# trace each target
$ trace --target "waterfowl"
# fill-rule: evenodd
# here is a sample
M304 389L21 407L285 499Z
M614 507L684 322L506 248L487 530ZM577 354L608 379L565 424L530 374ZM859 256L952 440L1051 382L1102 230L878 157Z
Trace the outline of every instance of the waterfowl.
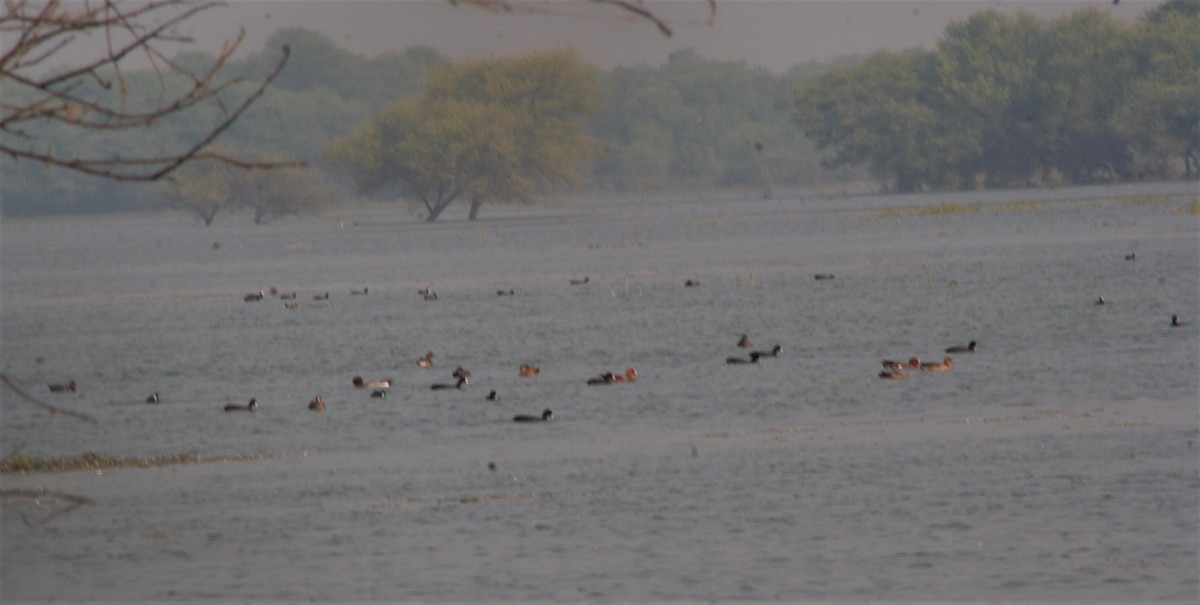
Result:
M775 345L771 351L751 351L749 355L753 358L758 357L777 357L782 351L782 347L779 345Z
M317 394L314 400L308 404L308 409L318 411L324 411L326 408L325 404L321 395Z
M630 367L625 370L624 374L611 373L611 382L635 382L638 375L636 369L632 367Z
M697 287L701 285L699 281L689 279L685 281L685 287Z
M1097 305L1104 305L1105 303L1103 296L1100 296L1094 304Z
M906 379L910 376L899 369L885 369L880 372L879 377L885 379Z
M506 291L504 290L497 290L497 292L496 292L498 296L511 296L515 294L514 290L511 289Z
M51 392L72 392L72 393L76 391L76 384L74 380L72 380L67 383L63 384L49 384L48 387Z
M1129 261L1130 260L1135 260L1136 256L1135 253L1130 253L1126 255L1125 256L1125 260Z
M455 384L436 383L430 386L431 390L456 389L461 389L469 380L465 377L460 377Z
M896 370L909 368L910 369L914 369L920 367L920 360L916 357L912 357L906 362L890 360L883 360L882 363L885 369L889 369Z
M237 411L254 411L257 407L257 399L252 397L246 405L232 404L227 404L224 408L224 412Z
M579 285L588 284L590 281L590 277L585 276L582 280L574 279L570 280L570 285Z
M613 377L614 377L613 373L609 372L596 377L588 379L587 382L588 385L593 385L608 384L614 382Z
M526 363L522 363L519 368L519 376L524 377L532 377L540 375L540 368L533 367Z
M749 348L753 347L753 343L749 339L747 334L742 334L737 344L738 347L743 348Z
M460 366L455 368L455 370L452 374L453 377L461 379L465 379L471 377L471 373Z
M437 293L431 290L427 290L423 295L424 300L429 301L437 300L438 296Z
M159 394L155 392L146 398L145 403L160 403Z
M759 355L753 354L748 358L750 359L745 358L735 357L728 357L725 362L726 364L730 365L734 365L754 363L759 363Z
M351 383L357 388L389 388L392 384L392 379L388 378L369 381L364 381L361 376L354 376Z
M281 300L295 300L297 297L297 293L294 292L290 293L282 293L278 295Z
M920 369L923 371L947 371L951 369L952 365L952 361L951 357L945 357L942 362L924 362L920 364Z
M362 290L353 290L351 291L351 295L365 295L369 294L369 288L365 286Z
M814 275L814 280L826 280L835 279L835 276L832 274L824 273Z
M525 423L532 422L546 422L552 419L553 413L550 409L546 409L540 416L530 415L517 415L513 417L513 421Z
M263 300L265 296L265 292L261 289L256 293L251 293L244 296L244 301L249 302L254 302Z
M301 303L297 302L283 302L285 309L297 310L302 308Z
M375 389L370 395L370 397L375 398L386 398L387 392L381 389Z
M489 401L496 401L499 399L497 391L491 390L485 399Z
M326 292L322 295L315 295L313 296L313 300L318 301L325 300L329 300L330 296L328 292Z
M1177 314L1173 315L1172 314L1171 323L1171 327L1178 327L1182 325L1178 315Z
M952 346L945 349L945 353L972 353L976 351L976 341L972 340L965 346Z
M435 354L431 351L427 351L425 356L418 358L416 362L418 366L424 368L428 368L432 367L432 358Z

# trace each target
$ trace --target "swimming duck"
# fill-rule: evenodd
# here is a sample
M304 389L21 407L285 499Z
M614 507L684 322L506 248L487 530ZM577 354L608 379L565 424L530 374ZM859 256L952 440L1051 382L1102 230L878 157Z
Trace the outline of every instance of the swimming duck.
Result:
M460 377L455 384L436 383L430 386L431 390L456 389L461 389L469 380L465 377Z
M76 384L74 380L72 380L67 383L63 384L48 384L49 391L54 392L72 392L72 393L76 391Z
M427 351L425 356L418 358L416 363L420 367L424 368L428 368L432 367L432 358L435 354L431 351Z
M613 378L614 376L612 372L607 372L597 377L591 378L587 380L587 385L593 385L608 384L614 382Z
M297 297L297 293L294 292L290 293L284 293L278 295L281 300L295 300Z
M1099 296L1097 300L1094 304L1097 305L1104 305L1105 303L1103 296Z
M146 398L145 403L160 403L159 394L155 392Z
M814 280L826 280L835 279L835 276L832 274L824 273L814 275Z
M1133 253L1128 253L1130 254L1125 255L1125 260L1129 261L1130 260L1135 260L1137 254Z
M351 295L368 295L369 293L369 288L365 286L362 290L353 290L351 291Z
M775 345L771 351L751 351L750 354L751 358L758 357L777 357L782 351L782 347L779 345Z
M890 360L883 360L882 363L885 369L895 370L906 369L914 369L919 367L921 363L917 357L912 357L906 362Z
M737 344L738 347L743 348L749 348L753 347L753 343L749 339L747 334L742 334Z
M759 363L759 355L755 354L751 354L747 360L747 358L733 357L728 357L725 362L727 365L734 365L754 363Z
M885 369L880 372L879 377L885 379L906 379L910 376L899 369Z
M438 300L438 297L437 293L431 290L427 290L423 296L424 300L429 301Z
M699 281L689 279L685 281L685 287L697 287L701 285Z
M924 362L920 364L920 369L923 371L949 371L952 367L952 361L951 357L945 357L942 362Z
M497 401L499 398L496 390L491 390L485 399L489 401Z
M244 296L244 301L248 302L252 302L259 301L263 300L265 296L265 292L260 289L258 293L254 293L248 294Z
M515 415L512 421L525 423L534 422L546 422L552 419L553 413L550 409L546 409L540 416L528 415Z
M540 368L533 367L526 363L522 363L519 368L519 376L524 377L532 377L540 375Z
M232 404L227 404L224 408L224 412L237 411L254 411L257 407L257 399L252 397L246 405Z
M590 277L586 277L581 280L577 279L570 280L570 285L581 285L590 283Z
M1172 314L1171 323L1171 327L1178 327L1182 325L1178 315L1177 314L1173 315Z
M375 389L370 395L370 397L375 398L386 398L387 392L381 389Z
M465 379L471 377L471 373L460 366L455 368L455 370L452 374L453 377L461 379Z
M318 411L324 411L326 408L325 404L321 395L317 394L314 400L308 404L308 409Z
M976 341L972 340L965 346L953 346L945 349L945 353L972 353L976 351Z
M392 379L388 378L369 381L364 381L361 376L354 376L351 383L357 388L389 388L392 384Z
M326 292L322 295L315 295L313 296L313 300L318 301L325 300L329 300L330 296L328 292Z
M497 296L511 296L515 294L514 290L511 289L506 291L504 290L497 290Z
M638 374L635 368L630 367L625 370L624 374L611 373L611 382L635 382L637 378Z

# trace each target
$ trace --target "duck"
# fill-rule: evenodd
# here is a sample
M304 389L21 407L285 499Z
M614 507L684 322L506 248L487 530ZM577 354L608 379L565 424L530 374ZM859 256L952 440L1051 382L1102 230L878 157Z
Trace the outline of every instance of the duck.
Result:
M519 376L524 377L532 377L540 375L540 368L531 366L526 363L522 363L519 368Z
M351 295L368 295L369 293L369 288L365 286L364 287L364 288L360 290L353 290L351 291Z
M279 294L280 300L294 300L298 297L296 291L291 293L283 293Z
M750 340L747 334L742 334L737 344L738 348L752 348L753 344Z
M952 346L945 349L945 353L972 353L976 351L977 342L973 340L965 346Z
M883 360L882 363L885 369L893 370L908 369L914 369L919 367L921 363L917 357L912 357L906 362L891 360Z
M357 388L387 388L391 387L393 381L389 378L366 381L365 382L361 376L354 376L351 383Z
M735 365L755 363L759 363L759 355L755 354L751 354L748 359L739 357L729 357L724 361L728 365Z
M70 392L72 393L76 391L76 382L71 379L68 383L62 384L49 384L48 387L50 392Z
M885 379L905 379L910 378L908 374L899 369L885 369L880 372L879 377Z
M1170 322L1171 327L1180 327L1182 324L1177 314L1171 316L1171 324Z
M370 395L370 397L375 398L386 398L387 395L387 391L382 389L375 389Z
M465 377L460 377L455 384L437 383L433 384L430 388L433 390L454 389L461 389L464 385L468 383L468 379Z
M1099 296L1097 300L1094 304L1097 305L1104 305L1105 301L1103 296Z
M1125 260L1129 261L1131 260L1135 260L1136 256L1136 254L1134 253L1130 253L1124 256Z
M570 282L571 285L582 285L590 283L590 277L585 277L582 279L571 279Z
M750 354L751 358L758 357L777 357L781 353L783 349L780 345L775 345L771 351L751 351Z
M431 351L427 351L425 356L418 358L416 362L419 367L424 368L428 368L432 367L432 359L435 354Z
M159 403L160 401L159 395L156 391L146 398L145 403Z
M497 391L491 390L485 398L486 400L491 401L497 401L499 398Z
M924 362L920 364L920 369L923 371L949 371L952 367L952 358L948 356L941 362Z
M496 296L511 296L515 295L515 291L511 289L510 289L506 291L504 290L497 290L496 294L498 295Z
M591 378L587 380L587 385L594 385L609 384L614 382L614 376L612 372L607 372L597 377Z
M821 273L814 275L814 280L828 280L835 279L835 276L833 274L825 273Z
M545 409L540 416L532 415L517 415L512 418L514 422L528 423L535 422L545 422L550 421L553 417L553 412L549 409Z
M308 409L316 411L324 411L326 408L325 404L321 395L317 394L314 400L308 404Z
M431 290L427 290L423 295L424 300L431 301L438 300L438 296L437 293Z
M471 378L471 373L460 366L455 368L455 370L452 374L453 377L461 379Z
M252 293L244 295L244 301L249 302L254 302L263 300L265 296L265 292L261 289L256 293Z
M316 301L329 300L330 296L328 292L326 292L323 294L313 295L313 300Z
M610 373L611 377L611 382L635 382L637 378L638 374L635 368L630 367L625 370L624 374Z
M254 411L257 407L257 399L252 397L246 405L232 404L228 404L224 406L224 412L237 411Z
M700 281L694 280L689 279L685 281L684 286L687 287L697 287L701 285Z

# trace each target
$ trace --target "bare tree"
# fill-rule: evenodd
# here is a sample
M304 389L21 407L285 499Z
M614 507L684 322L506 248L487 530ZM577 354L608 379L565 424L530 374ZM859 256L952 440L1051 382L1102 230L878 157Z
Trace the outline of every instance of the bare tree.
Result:
M219 79L219 73L244 38L244 29L232 42L226 41L213 63L205 69L192 70L176 63L166 49L194 41L178 33L176 28L202 12L225 5L217 0L90 0L67 2L58 0L4 0L0 32L0 153L18 160L26 159L118 181L156 181L192 159L206 158L245 168L267 168L292 164L249 161L208 148L260 96L286 65L289 47L263 81L249 84L242 78ZM80 157L43 139L48 128L55 127L73 136L147 131L169 118L212 103L221 108L219 120L205 128L183 149L126 158L115 152L102 157ZM160 96L147 105L143 99L130 99L126 72L130 63L148 64L158 79ZM66 68L57 67L55 63L68 61L83 46L100 46L102 50ZM181 88L174 87L180 77L187 84Z

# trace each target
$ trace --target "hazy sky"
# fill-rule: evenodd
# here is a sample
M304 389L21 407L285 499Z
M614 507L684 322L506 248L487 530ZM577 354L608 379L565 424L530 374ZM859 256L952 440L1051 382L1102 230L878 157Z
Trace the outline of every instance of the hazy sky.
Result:
M987 0L716 0L718 14L710 27L708 0L646 1L642 4L669 23L675 35L667 39L650 22L632 17L621 9L582 0L513 1L514 13L495 13L468 5L454 6L444 0L233 0L227 8L214 10L188 28L209 52L215 52L223 39L235 37L239 24L248 30L242 50L258 50L273 31L283 27L301 26L323 32L341 46L365 56L421 45L432 46L451 58L513 55L544 47L575 47L586 61L604 68L636 64L660 65L673 50L693 48L704 58L741 61L780 72L796 63L882 49L932 48L949 22L963 20L975 11L991 8L1010 14L1023 9L1048 19L1083 6L1094 6L1122 19L1134 19L1159 2L1123 0L1116 6L1109 0L1059 0L1027 1Z

